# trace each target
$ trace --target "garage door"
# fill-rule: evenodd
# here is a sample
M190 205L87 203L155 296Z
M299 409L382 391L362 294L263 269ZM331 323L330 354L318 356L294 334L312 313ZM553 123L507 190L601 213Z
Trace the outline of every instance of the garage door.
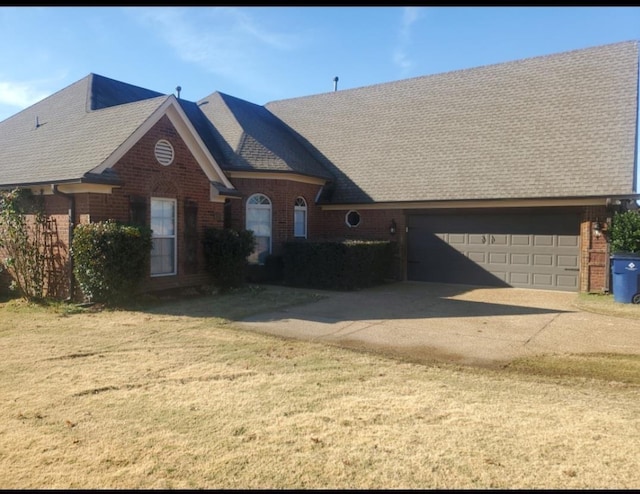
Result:
M407 217L407 274L409 280L494 286L507 286L572 291L578 291L579 263L579 217L575 214L526 214L493 214L443 215L411 215Z

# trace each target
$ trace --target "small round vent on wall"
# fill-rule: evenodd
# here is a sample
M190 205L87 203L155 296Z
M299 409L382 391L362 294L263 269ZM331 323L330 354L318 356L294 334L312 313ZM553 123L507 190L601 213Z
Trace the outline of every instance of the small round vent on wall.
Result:
M174 159L174 150L170 142L166 140L162 139L156 143L155 148L155 156L158 162L163 165L166 166L170 165Z
M357 227L360 223L361 219L359 212L355 210L349 210L345 216L345 221L348 227L353 228Z

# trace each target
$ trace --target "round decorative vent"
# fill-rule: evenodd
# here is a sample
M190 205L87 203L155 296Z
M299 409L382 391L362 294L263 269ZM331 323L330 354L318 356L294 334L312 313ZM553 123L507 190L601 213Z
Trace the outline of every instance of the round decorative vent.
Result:
M174 159L174 150L170 142L166 140L162 139L156 143L155 148L155 156L158 162L163 165L166 166L170 165Z

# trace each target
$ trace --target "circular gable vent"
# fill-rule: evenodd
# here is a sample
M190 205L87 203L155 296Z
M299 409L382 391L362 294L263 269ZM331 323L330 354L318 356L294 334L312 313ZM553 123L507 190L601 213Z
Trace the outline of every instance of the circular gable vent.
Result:
M159 163L165 166L169 165L173 162L174 158L174 150L170 142L166 140L162 139L156 143L155 148L155 157Z

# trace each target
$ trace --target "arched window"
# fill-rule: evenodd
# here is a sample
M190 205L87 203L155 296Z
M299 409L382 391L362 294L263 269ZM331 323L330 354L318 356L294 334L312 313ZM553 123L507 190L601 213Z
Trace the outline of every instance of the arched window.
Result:
M294 237L299 237L306 238L307 234L307 205L305 200L302 196L295 199L294 210Z
M272 208L270 199L263 194L254 194L248 198L246 205L246 229L254 232L256 243L255 251L249 256L248 261L252 263L264 264L267 256L271 253L272 223L271 218Z

